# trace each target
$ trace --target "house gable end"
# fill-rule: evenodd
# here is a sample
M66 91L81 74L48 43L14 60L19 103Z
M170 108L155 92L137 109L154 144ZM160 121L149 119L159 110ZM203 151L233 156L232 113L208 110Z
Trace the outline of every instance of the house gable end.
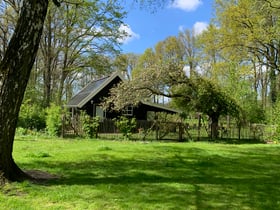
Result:
M100 95L99 93L105 92L104 91L105 88L107 91L109 91L110 87L106 89L106 87L109 86L113 87L114 83L113 85L112 82L117 84L118 82L123 81L124 81L124 79L120 73L116 72L109 77L105 77L98 80L95 80L90 83L77 94L70 100L66 106L67 107L74 107L81 108L84 106L97 95L101 96Z

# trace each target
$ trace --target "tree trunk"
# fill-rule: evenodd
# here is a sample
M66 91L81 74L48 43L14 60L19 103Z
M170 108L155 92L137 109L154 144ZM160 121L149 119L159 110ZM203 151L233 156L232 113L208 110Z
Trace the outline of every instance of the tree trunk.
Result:
M63 90L64 92L65 85L65 81L68 75L68 71L67 71L63 69L62 72L58 88L60 89L58 89L57 100L57 104L60 105L62 104Z
M12 38L11 39L3 59L0 64L0 173L7 179L11 181L18 181L29 178L15 163L12 156L14 139L18 116L20 108L33 64L36 56L45 18L46 16L49 0L24 0L20 16L18 20L16 28Z
M52 19L50 12L47 17L47 23L48 21L47 28L47 35L48 33L47 39L46 46L44 46L46 51L45 66L43 78L44 78L44 105L45 107L49 107L50 106L51 98L51 92L52 74L52 64L53 60L52 39L52 25L51 27Z
M211 139L217 139L219 134L218 129L218 124L219 116L213 115L214 116L210 116L211 120Z

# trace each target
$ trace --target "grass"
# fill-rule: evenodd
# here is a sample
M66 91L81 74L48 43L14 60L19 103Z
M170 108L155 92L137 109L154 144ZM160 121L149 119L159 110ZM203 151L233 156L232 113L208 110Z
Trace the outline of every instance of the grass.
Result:
M128 209L132 210L149 209L227 209L280 209L280 145L248 144L237 145L229 144L201 143L163 143L153 142L148 143L121 141L80 140L65 140L20 138L15 141L14 152L15 160L22 169L37 169L58 175L62 178L55 180L51 180L43 184L34 184L29 182L17 183L12 183L2 187L0 195L0 209L97 209Z

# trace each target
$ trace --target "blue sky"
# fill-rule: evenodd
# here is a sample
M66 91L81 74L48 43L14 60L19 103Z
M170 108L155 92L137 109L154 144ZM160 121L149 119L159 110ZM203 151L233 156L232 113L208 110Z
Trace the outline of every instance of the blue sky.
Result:
M125 30L130 36L123 40L122 49L124 53L133 53L140 54L144 52L147 48L154 47L158 42L163 40L170 36L177 36L180 30L190 29L194 29L198 33L205 29L209 23L212 16L213 10L212 8L213 4L213 0L175 0L173 4L168 4L165 8L159 9L154 13L152 13L146 10L141 10L137 8L130 8L126 19L125 20L126 26L123 26L122 30Z

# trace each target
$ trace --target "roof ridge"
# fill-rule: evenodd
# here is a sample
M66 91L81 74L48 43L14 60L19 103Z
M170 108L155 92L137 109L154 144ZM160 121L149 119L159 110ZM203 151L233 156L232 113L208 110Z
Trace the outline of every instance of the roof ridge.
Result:
M103 76L96 79L93 79L91 82L99 81L110 77L108 74L107 76Z

